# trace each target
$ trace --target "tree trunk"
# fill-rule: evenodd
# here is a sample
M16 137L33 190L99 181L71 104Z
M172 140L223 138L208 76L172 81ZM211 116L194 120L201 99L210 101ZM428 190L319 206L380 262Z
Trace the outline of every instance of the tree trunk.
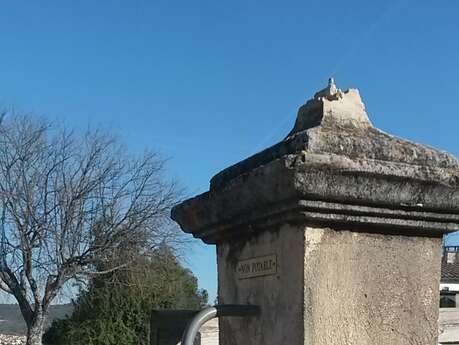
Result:
M32 322L28 325L27 336L26 345L42 345L42 338L44 330L45 317L44 313L40 312L35 315L34 316Z

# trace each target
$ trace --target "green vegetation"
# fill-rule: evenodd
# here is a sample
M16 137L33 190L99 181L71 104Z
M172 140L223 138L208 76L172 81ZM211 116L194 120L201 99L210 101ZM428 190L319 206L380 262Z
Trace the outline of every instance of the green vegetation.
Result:
M163 242L169 243L178 236L178 230L169 219L170 209L179 199L180 192L174 182L166 178L165 161L157 153L147 150L140 156L132 155L115 136L100 130L91 130L81 133L32 116L0 112L0 290L9 294L16 300L27 328L27 345L42 345L42 338L51 306L64 287L74 281L91 282L93 277L125 267L131 262L131 258Z
M184 268L171 251L164 245L151 255L145 256L140 256L125 268L106 275L95 277L87 290L81 293L75 304L74 313L67 319L55 321L45 334L43 340L45 344L54 345L119 345L143 345L149 343L149 317L152 309L170 309L175 308L198 309L207 303L207 291L198 289L197 280L190 271Z

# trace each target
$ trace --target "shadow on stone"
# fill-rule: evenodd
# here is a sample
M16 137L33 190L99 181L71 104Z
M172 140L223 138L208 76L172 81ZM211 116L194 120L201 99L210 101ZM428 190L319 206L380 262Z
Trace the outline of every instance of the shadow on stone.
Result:
M151 312L150 327L150 345L176 345L181 339L183 333L189 321L195 316L198 311L194 310L155 310ZM193 345L201 345L201 336L199 333Z

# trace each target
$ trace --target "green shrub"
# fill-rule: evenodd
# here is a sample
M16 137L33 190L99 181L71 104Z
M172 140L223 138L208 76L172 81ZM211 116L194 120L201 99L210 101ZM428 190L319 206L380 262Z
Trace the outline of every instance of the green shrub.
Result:
M67 319L55 321L44 335L43 342L48 345L146 345L149 341L149 317L152 309L173 309L177 308L192 309L199 309L207 303L207 291L198 289L197 280L189 270L184 268L170 250L164 247L147 257L139 257L127 267L104 276L98 276L92 280L88 289L82 292L74 303L75 307L73 314Z

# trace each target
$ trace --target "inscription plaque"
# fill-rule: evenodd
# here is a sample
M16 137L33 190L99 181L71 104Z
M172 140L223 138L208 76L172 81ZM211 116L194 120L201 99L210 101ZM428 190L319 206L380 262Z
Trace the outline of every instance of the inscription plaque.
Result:
M269 275L273 275L277 273L277 256L273 254L265 256L251 258L244 260L239 261L236 268L236 274L238 279L244 279L265 276Z

